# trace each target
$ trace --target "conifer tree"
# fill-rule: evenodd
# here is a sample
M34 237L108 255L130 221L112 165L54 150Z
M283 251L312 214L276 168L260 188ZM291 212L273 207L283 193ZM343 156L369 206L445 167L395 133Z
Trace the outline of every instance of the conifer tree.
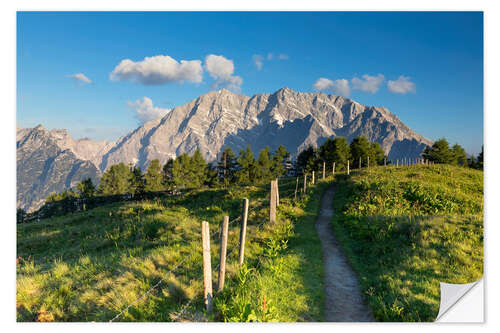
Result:
M272 179L273 177L271 170L272 164L272 162L270 158L270 148L267 146L259 152L259 154L258 158L256 162L256 181L259 182L264 182Z
M217 170L220 178L225 187L227 186L235 181L237 168L237 161L236 157L234 153L230 147L228 147L222 152L220 160L218 161Z
M129 186L130 169L123 163L118 163L120 164L113 165L105 172L103 174L101 178L98 190L100 194L107 195L114 195L127 193Z
M362 136L358 136L353 139L350 145L350 151L353 165L359 165L358 162L361 158L361 166L367 166L367 157L370 156L370 144L367 138Z
M95 195L96 189L90 177L86 179L77 184L76 188L79 195L79 197L86 198L91 197Z
M378 142L375 142L370 145L370 154L369 152L370 160L370 164L373 165L383 165L384 163L384 158L386 158L384 150L382 148Z
M163 190L163 179L162 170L158 159L153 159L150 163L147 169L145 176L145 191L150 192L155 192Z
M464 148L457 144L455 144L451 149L454 157L455 163L461 166L468 166L467 160L467 156L465 151Z
M422 156L426 159L433 162L438 163L451 164L455 164L456 159L452 150L449 146L449 144L445 138L441 138L433 143L432 147L427 146L424 150Z
M144 192L145 190L145 180L140 167L138 166L133 166L135 167L131 167L131 170L129 178L129 192L135 194L139 194Z
M172 173L174 159L170 158L163 167L163 184L165 188L169 188L174 184L173 177L173 171Z
M273 177L273 178L277 178L282 177L285 173L286 172L285 165L286 162L290 156L289 152L288 152L284 146L280 145L277 149L273 155L272 160L271 172Z
M255 180L256 166L256 162L255 162L253 153L251 149L250 145L248 145L245 152L241 149L237 160L239 166L239 170L236 173L237 182L241 184L249 184Z

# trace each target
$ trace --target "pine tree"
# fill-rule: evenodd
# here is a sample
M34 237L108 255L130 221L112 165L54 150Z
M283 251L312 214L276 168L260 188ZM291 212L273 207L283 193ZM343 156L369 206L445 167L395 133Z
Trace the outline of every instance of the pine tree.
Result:
M467 160L467 156L465 151L464 148L457 144L456 144L451 148L454 158L454 165L455 163L461 166L468 166Z
M88 198L94 196L96 191L96 189L90 177L86 179L77 184L76 188L78 193L80 197L84 198Z
M270 150L268 146L267 146L259 152L259 154L258 158L256 162L256 181L259 182L265 182L272 179L273 177L271 170L272 164L272 162L270 158Z
M370 150L369 154L370 158L370 164L373 165L383 165L384 163L384 158L386 158L384 150L382 148L378 142L375 142L370 145Z
M131 170L129 178L129 192L135 194L139 194L144 192L145 190L145 180L140 167L138 166L134 166L136 167L131 167Z
M192 159L192 165L194 177L193 182L193 186L197 188L201 187L205 182L207 178L207 176L208 166L201 153L199 149L197 149L194 153Z
M297 171L304 173L308 173L313 170L316 170L317 168L318 159L317 154L317 150L313 148L315 147L309 146L308 147L300 152L297 157L296 163L296 167Z
M359 165L358 162L361 158L361 166L367 166L367 157L370 156L370 144L367 138L362 136L357 136L359 137L354 138L350 145L350 151L353 165Z
M319 149L319 161L324 162L330 166L335 162L337 170L341 170L346 169L347 161L350 157L350 148L345 137L336 137L333 139L328 139Z
M172 170L173 180L175 185L181 188L191 187L192 181L193 176L190 171L191 165L191 158L187 153L183 153L173 161Z
M236 173L237 182L241 184L249 184L255 180L256 166L256 162L255 162L253 153L251 149L250 145L248 145L245 152L241 149L237 160L239 166L239 170Z
M101 176L98 192L104 195L114 195L127 193L129 186L130 169L123 163L120 163L112 166Z
M433 147L426 147L422 155L425 159L438 163L451 164L455 164L455 157L453 152L450 148L448 143L446 139L442 138L434 142Z
M280 145L277 149L273 155L272 160L271 171L273 178L277 178L282 177L285 173L286 172L285 165L286 162L290 156L290 155L284 146Z
M228 147L222 152L220 162L219 160L217 168L219 176L224 186L227 186L235 181L236 174L237 168L237 161L236 157L234 153L230 147Z
M163 178L162 171L160 163L158 159L153 159L150 163L147 169L145 176L145 191L150 192L155 192L160 191L164 189L163 184Z
M483 148L484 148L482 145L481 151L478 155L477 159L478 169L483 170L484 166L483 165Z
M170 188L173 184L174 186L173 175L173 171L172 173L174 159L170 158L163 167L163 184L165 188Z

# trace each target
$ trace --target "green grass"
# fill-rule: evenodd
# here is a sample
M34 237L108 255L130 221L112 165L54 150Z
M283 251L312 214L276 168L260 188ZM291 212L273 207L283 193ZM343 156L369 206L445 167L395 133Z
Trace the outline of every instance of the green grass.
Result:
M440 282L455 283L468 283L481 279L483 272L483 172L475 170L445 165L424 166L417 165L408 167L379 167L352 173L350 177L338 177L333 205L335 212L332 222L334 231L359 277L361 288L377 321L434 321L438 313L440 300Z
M197 191L177 197L162 197L154 201L117 203L86 211L17 226L17 321L108 321L151 288L172 268L183 259L182 264L146 297L132 306L117 321L222 320L301 321L322 320L322 269L320 244L314 229L314 219L318 209L320 192L324 190L325 184L317 186L300 204L282 197L276 226L268 226L267 187L247 187L222 190L209 189ZM246 250L246 265L241 269L237 263L239 232L239 220L229 226L226 287L224 293L215 297L215 314L209 318L204 314L202 292L201 220L210 222L212 267L218 263L218 229L223 216L228 214L231 220L240 215L242 197L250 198L250 211L248 224ZM291 183L282 185L283 196L296 186ZM214 270L213 277L215 289L217 274ZM249 319L245 312L255 313ZM252 278L243 279L245 274Z

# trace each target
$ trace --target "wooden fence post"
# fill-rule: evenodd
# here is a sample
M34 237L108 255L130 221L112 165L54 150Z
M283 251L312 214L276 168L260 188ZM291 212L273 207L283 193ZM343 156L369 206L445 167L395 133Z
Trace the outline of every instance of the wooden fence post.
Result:
M225 272L226 260L227 248L228 228L229 216L224 216L221 223L220 244L219 266L218 283L218 292L222 291L224 287L225 277Z
M272 180L271 182L270 191L271 189L270 198L269 222L273 225L276 221L276 201L277 197L276 192L276 180Z
M299 177L297 177L296 182L296 186L294 196L294 200L298 199L297 198L297 194L298 188Z
M368 155L367 157L367 168L371 167L370 166L370 160Z
M335 174L335 162L333 162L332 173L334 176Z
M208 222L204 221L202 223L202 237L203 259L204 285L204 301L206 310L209 315L212 311L213 305L212 278L211 264L210 245L210 239L209 226Z
M384 157L384 167L387 166L387 162L386 164L387 160L386 157L385 159Z
M243 201L242 215L241 219L240 240L239 259L239 263L240 267L243 264L244 256L245 245L246 233L247 220L248 216L249 200L246 198L244 198Z
M362 165L362 159L360 155L359 160L359 169L361 169Z
M323 172L322 177L323 181L325 178L325 174L326 170L325 171L326 166L326 162L323 162Z
M316 184L315 183L315 171L312 171L312 185Z
M349 159L348 161L347 159L347 175L351 174L350 173Z
M396 167L399 167L399 159L397 159L396 162Z
M276 204L278 207L280 203L279 196L279 191L278 178L276 178L276 184L275 182L276 190Z
M306 195L307 185L307 174L304 173L303 191L302 195L303 194L304 197Z

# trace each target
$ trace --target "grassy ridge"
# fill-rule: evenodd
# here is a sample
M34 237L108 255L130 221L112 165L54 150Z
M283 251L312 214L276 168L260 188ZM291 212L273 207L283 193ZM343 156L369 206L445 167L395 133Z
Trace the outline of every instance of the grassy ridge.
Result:
M17 321L108 321L153 286L181 261L182 265L145 298L130 308L117 320L124 321L221 320L297 321L322 319L321 264L321 249L312 224L318 208L315 201L323 187L319 186L301 203L293 205L291 199L282 198L276 226L268 226L267 186L237 188L222 190L200 190L177 197L162 197L152 201L117 203L82 212L17 226ZM237 264L237 245L239 237L239 221L232 223L229 229L227 277L227 290L216 298L216 312L213 318L205 318L202 302L202 266L200 232L202 219L209 222L212 235L212 267L216 266L218 258L218 228L223 215L229 215L231 220L240 214L242 197L250 198L250 210L247 233L246 264L241 270ZM292 183L281 186L284 195L296 186ZM249 292L255 296L250 302L242 295ZM187 302L191 302L188 308L182 308ZM213 272L214 283L218 275Z
M438 314L440 298L440 282L457 283L470 283L481 278L483 271L483 175L481 171L445 165L424 166L417 165L403 168L379 167L354 173L349 177L342 177L338 180L333 205L335 212L332 222L334 230L360 279L361 288L378 321L433 321Z

